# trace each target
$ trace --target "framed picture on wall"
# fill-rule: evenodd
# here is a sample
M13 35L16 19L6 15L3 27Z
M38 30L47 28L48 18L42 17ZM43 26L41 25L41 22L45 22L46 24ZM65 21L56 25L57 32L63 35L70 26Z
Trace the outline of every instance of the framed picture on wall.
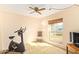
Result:
M42 37L42 31L38 31L37 35L38 37Z

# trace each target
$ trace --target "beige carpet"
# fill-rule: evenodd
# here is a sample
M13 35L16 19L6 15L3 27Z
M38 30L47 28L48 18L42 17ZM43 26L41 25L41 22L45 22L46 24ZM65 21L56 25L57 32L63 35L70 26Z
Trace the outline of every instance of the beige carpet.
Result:
M26 51L22 54L66 54L66 50L64 50L53 45L52 45L45 43L38 43L40 42L36 43L30 42L28 43L27 43L25 47L26 47ZM22 53L16 52L10 52L7 54L20 54ZM5 54L2 52L0 52L1 54Z
M27 50L26 48L27 52L24 53L35 54L66 54L66 50L64 50L55 46L45 43L38 43L40 42L36 43L30 42L26 44Z

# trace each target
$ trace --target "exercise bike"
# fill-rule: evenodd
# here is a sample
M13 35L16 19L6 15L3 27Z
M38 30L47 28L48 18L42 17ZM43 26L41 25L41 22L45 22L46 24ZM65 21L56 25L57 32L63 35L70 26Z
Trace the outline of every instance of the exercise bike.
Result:
M12 39L16 36L9 36L9 39L11 39L11 41L8 48L8 51L4 53L13 52L18 52L23 53L25 50L23 39L23 33L25 32L26 28L22 28L22 27L18 30L13 32L15 33L19 34L17 35L21 37L21 42L19 43L16 42Z

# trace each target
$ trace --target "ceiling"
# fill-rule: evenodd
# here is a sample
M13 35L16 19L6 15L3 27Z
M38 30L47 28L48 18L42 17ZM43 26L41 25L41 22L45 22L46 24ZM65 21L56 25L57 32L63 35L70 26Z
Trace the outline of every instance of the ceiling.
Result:
M2 4L4 5L0 5L2 7L6 8L6 10L10 10L17 13L21 14L25 16L34 16L41 17L48 16L57 12L64 10L64 9L69 7L73 5L71 4ZM28 7L33 7L46 8L46 10L41 11L42 14L41 15L37 13L34 13L30 14L30 12L34 11Z

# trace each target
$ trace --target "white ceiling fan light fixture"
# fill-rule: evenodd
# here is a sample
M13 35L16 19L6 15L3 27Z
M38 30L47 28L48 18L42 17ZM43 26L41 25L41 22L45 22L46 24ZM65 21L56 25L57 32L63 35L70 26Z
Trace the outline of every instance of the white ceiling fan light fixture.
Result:
M40 12L46 9L47 8L43 8L35 7L28 7L33 10L30 14L31 14L35 12L41 15L42 13Z

